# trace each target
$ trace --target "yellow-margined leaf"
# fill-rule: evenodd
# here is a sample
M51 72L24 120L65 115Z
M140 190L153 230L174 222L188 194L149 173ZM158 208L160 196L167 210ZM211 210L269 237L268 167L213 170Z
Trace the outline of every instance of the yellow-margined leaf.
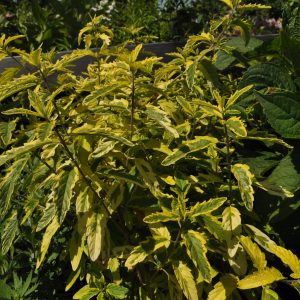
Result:
M78 268L75 273L74 270L68 277L66 284L65 291L67 291L71 289L71 288L79 277L82 271L81 268Z
M152 224L155 223L173 221L178 221L179 219L179 215L174 212L166 211L162 212L159 212L153 213L145 217L143 220L146 223Z
M25 115L39 116L37 117L41 116L37 112L22 108L12 108L14 109L10 109L3 112L2 113L6 115L18 115L16 114Z
M226 5L232 9L233 9L233 4L232 0L219 0L221 1L226 4Z
M184 294L188 300L198 300L198 293L196 285L194 278L190 269L186 264L181 261L180 261L175 264L173 264L173 267L175 275L180 286Z
M42 217L39 220L36 228L36 232L43 230L53 219L55 216L56 212L56 208L54 203L49 201L46 204L45 208L44 208ZM51 195L51 201L52 199L52 193Z
M106 218L103 214L95 212L91 212L87 220L87 228L86 232L87 238L87 244L88 248L89 256L92 261L96 261L99 256L101 252L102 246L103 235L105 231Z
M16 125L16 121L14 119L13 121L7 122L0 122L0 140L5 146L8 145L11 140L12 136L12 133L15 129ZM1 143L0 144L1 146Z
M237 283L238 281L236 277L231 274L225 274L225 275L221 277L219 282L214 285L214 289L209 292L207 300L224 300L229 299L229 298L232 293L237 287Z
M199 64L199 60L197 59L192 63L190 64L186 70L186 80L187 84L190 89L194 86L195 81L195 77L197 69L197 67Z
M241 231L241 220L240 213L238 209L232 206L228 206L230 207L225 208L222 214L222 223L225 234L226 240L231 240L232 236L235 235L239 235Z
M254 267L255 267L259 270L260 270L264 269L267 265L267 261L266 260L265 255L260 249L257 244L253 243L250 237L242 236L240 238L240 241L244 249L250 257L253 263Z
M73 297L73 299L88 300L95 296L102 291L98 288L92 287L90 287L87 285L83 287L78 291L76 293Z
M8 252L18 231L18 223L17 212L15 209L11 214L11 216L7 219L4 228L2 233L1 231L1 254L4 255Z
M137 264L144 261L147 257L157 250L163 247L168 247L170 243L169 239L165 237L161 237L161 238L152 239L148 239L148 240L143 242L138 246L135 247L131 252L125 263L125 267L126 267L130 270Z
M294 272L290 275L292 278L299 279L300 277L300 261L296 255L294 254L289 250L277 245L273 243L270 243L269 246L270 251L275 255L280 258L282 262L290 267L290 269Z
M69 246L70 259L73 272L74 271L76 271L80 263L84 248L84 239L78 232L77 228L78 224L73 231Z
M250 211L252 211L253 207L254 195L254 191L252 185L252 180L254 176L250 171L250 169L248 165L244 164L235 164L232 168L232 170L231 170L238 182L238 184L241 196L242 199L246 208Z
M122 136L116 134L110 130L103 128L103 125L96 125L96 126L89 124L85 124L80 127L78 127L72 131L72 134L77 135L98 135L106 138L110 140L118 141L126 145L130 146L134 146L134 144L133 143Z
M56 207L56 214L58 218L59 223L62 224L66 215L70 208L71 200L73 191L75 184L78 179L78 177L75 172L73 168L71 171L64 171L62 175L60 177L55 190L54 199Z
M34 75L23 75L23 76L13 79L15 80L10 81L4 85L1 86L0 95L0 102L8 97L12 96L14 94L27 89L34 86L38 83L39 79Z
M7 212L11 206L11 203L12 197L14 193L18 186L17 184L22 172L27 164L29 157L27 154L25 157L14 162L10 167L6 169L6 174L5 176L1 178L0 185L0 216L4 216Z
M280 300L280 299L277 293L269 288L268 287L264 287L262 293L262 295L261 300Z
M176 99L177 101L184 111L186 113L192 116L194 115L194 110L192 106L189 101L185 100L184 97L180 96L176 97Z
M199 202L197 203L191 208L190 213L189 213L191 217L196 217L200 215L205 215L217 209L222 206L227 199L226 197L222 197L218 198L213 198L207 201Z
M88 96L83 99L83 104L86 104L90 102L90 101L94 101L98 99L107 95L107 94L111 94L113 92L120 87L119 86L118 84L113 84L106 86L102 87L99 89L97 89L89 94Z
M218 239L222 241L223 240L225 239L224 230L222 226L222 224L218 219L218 218L209 214L202 216L202 218L205 224L205 228Z
M242 90L237 90L235 93L230 96L227 102L225 107L227 108L225 109L229 109L233 104L235 104L238 99L244 94L250 90L253 86L254 85L250 85L248 86L247 86L241 89Z
M140 44L136 46L134 50L132 50L129 57L130 61L130 63L132 63L136 61L141 50L143 46L144 45Z
M269 251L271 251L269 246L270 244L274 244L276 243L272 240L264 233L254 226L249 224L245 224L246 229L251 236L253 237L254 241L266 250Z
M266 268L263 270L257 271L251 274L246 276L246 277L239 281L238 286L239 289L251 289L271 284L274 282L284 279L284 278L280 272L280 271L273 267L271 268Z
M240 119L239 117L232 117L227 120L226 119L226 124L227 128L237 136L242 137L248 136L247 135L247 131L244 124Z
M211 282L212 278L211 271L211 267L206 255L207 250L205 246L205 240L201 234L195 231L191 230L190 229L187 233L182 236L189 256L194 263L196 267L197 267L203 278L206 282Z
M40 252L40 255L37 261L36 268L38 269L43 261L47 252L52 239L52 238L58 229L59 229L60 225L57 218L55 216L54 218L50 224L47 228L43 236Z
M264 9L262 10L266 9L270 9L273 7L269 5L256 4L248 3L250 4L246 4L240 5L238 6L238 10L241 11L259 10Z
M49 141L44 141L36 140L24 144L23 146L13 148L1 154L0 159L0 166L13 159L20 155L27 153L43 146L50 143Z
M94 194L90 188L89 186L81 184L80 187L79 192L76 196L76 212L77 214L81 213L88 212L91 206L93 199Z
M178 138L179 136L178 132L177 131L172 125L171 121L167 116L166 112L163 111L156 107L151 105L147 105L147 108L145 112L148 116L150 118L154 120L164 128L170 133L175 137L173 138Z
M174 163L188 155L190 153L198 151L206 148L213 144L215 144L219 141L216 138L208 136L198 136L194 139L189 141L179 148L174 150L172 154L168 156L162 161L162 165L167 166L174 164Z
M171 236L169 231L167 227L162 225L161 223L155 223L157 224L153 224L149 225L150 230L152 235L155 240L159 240L164 239L167 241L169 241L169 244L167 244L166 242L165 247L168 248L171 241Z

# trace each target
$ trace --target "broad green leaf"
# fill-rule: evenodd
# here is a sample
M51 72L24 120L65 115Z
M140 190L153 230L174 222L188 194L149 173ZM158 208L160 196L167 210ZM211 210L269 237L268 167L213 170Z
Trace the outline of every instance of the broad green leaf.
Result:
M60 225L56 217L55 217L47 228L43 236L42 242L41 244L40 255L37 260L36 266L37 270L41 265L44 259L47 252L53 236L54 236L57 230L59 229Z
M231 47L235 50L241 53L246 53L254 50L263 44L263 41L255 38L250 38L249 42L246 46L244 39L241 37L236 37L229 39L225 44L225 46L227 46Z
M246 208L250 211L253 209L254 193L254 191L252 185L253 174L251 173L249 169L250 169L248 165L242 164L237 164L233 165L231 170L236 179L237 179L240 192L241 196L242 199Z
M276 268L272 267L270 268L266 268L263 270L257 271L247 276L238 282L238 288L241 289L251 289L271 284L274 282L284 279L284 278L280 272Z
M198 293L196 285L194 278L190 269L186 264L181 261L180 261L175 264L173 264L173 267L175 275L180 286L184 294L188 300L197 300L198 298Z
M263 181L264 184L269 185L279 186L283 189L288 191L291 193L295 193L300 187L300 173L297 169L297 168L293 162L292 157L291 155L288 155L282 159L277 166L266 180Z
M73 299L88 300L97 295L101 290L97 288L91 287L90 287L87 285L86 285L83 287L78 291L76 293L73 297Z
M16 126L16 122L14 119L13 121L7 122L0 122L0 141L4 144L2 145L7 146L11 140L12 138L12 132L15 130ZM1 146L1 142L0 144Z
M218 218L209 214L204 215L206 216L201 216L205 224L205 228L213 235L218 239L222 241L223 240L225 239L224 231L222 225L222 224L218 219Z
M205 215L217 209L223 205L227 199L226 197L221 197L219 198L213 198L207 201L198 202L191 208L190 213L189 213L192 218L196 217L200 215Z
M11 300L13 296L14 293L10 286L3 280L0 280L0 284L1 298L3 300Z
M255 243L253 242L252 241L250 237L242 236L240 237L240 241L244 249L250 257L253 263L254 267L255 267L259 270L263 270L267 265L267 261L266 260L265 255Z
M247 135L247 131L243 121L238 117L232 117L227 120L226 119L226 124L227 128L237 136L242 137L248 136Z
M182 235L184 242L185 245L187 249L187 253L198 269L202 276L205 281L210 283L212 279L211 271L211 267L206 255L207 250L205 246L206 243L204 237L198 232L191 230L188 231L188 232Z
M87 237L87 244L89 252L89 256L92 261L96 261L99 256L101 252L102 247L102 243L104 236L104 232L106 221L106 219L104 215L100 213L92 212L89 216L87 220L87 229L86 233Z
M290 275L292 278L299 279L300 277L300 261L298 257L289 250L286 249L273 243L270 243L269 246L270 251L275 255L280 258L283 263L289 266L289 268L294 272Z
M52 202L48 202L47 201L46 206L43 211L43 214L41 218L38 222L36 230L36 232L43 230L52 220L54 217L56 213L56 207L54 203Z
M267 95L262 94L257 92L256 95L259 101L262 105L265 113L267 117L268 121L275 131L285 138L300 138L300 104L298 99L298 95L288 92L280 92Z
M182 146L179 148L174 150L172 154L168 155L162 162L162 165L167 166L174 164L176 162L181 159L185 157L189 154L206 148L210 146L211 145L215 144L219 141L216 138L208 136L196 136L195 139L188 141Z
M22 146L13 148L1 154L0 159L0 166L17 157L17 156L25 154L43 146L50 143L50 141L44 141L36 140L34 141L28 142L26 143Z
M250 84L253 85L256 90L261 90L269 87L273 87L287 90L292 91L296 90L295 84L289 73L289 70L282 64L275 64L271 62L266 62L268 63L264 63L256 64L250 67L246 72L244 72L241 82L239 84L240 87L246 87Z
M64 171L62 175L60 176L57 187L56 187L54 199L56 208L56 214L59 222L61 225L64 220L66 215L70 208L71 200L74 187L78 178L73 168L71 171Z
M124 299L126 298L129 291L128 288L118 285L114 283L111 283L107 285L106 289L106 293L115 298L116 299Z
M239 139L244 140L255 140L263 142L265 145L270 146L268 145L278 144L283 146L287 148L288 149L293 149L293 146L290 145L284 141L284 140L273 137L262 137L249 136L245 137L239 137Z
M238 281L236 277L231 274L225 274L225 275L221 277L219 282L215 284L213 289L209 292L207 300L224 300L229 299L229 298L232 293L237 287L237 283Z
M167 116L166 112L163 111L156 107L151 105L147 105L147 108L145 112L148 116L150 118L156 121L164 128L174 136L174 138L178 138L179 136L178 132L177 131L172 125L171 121Z
M147 216L143 219L144 222L150 224L162 222L177 221L179 220L179 215L174 212L166 211L162 212L159 212L153 213Z
M264 287L262 293L262 295L261 300L280 300L280 299L277 293L269 288L268 287Z
M5 255L9 250L18 231L18 223L17 212L18 211L14 210L11 215L6 221L3 231L1 234L1 251L2 255Z

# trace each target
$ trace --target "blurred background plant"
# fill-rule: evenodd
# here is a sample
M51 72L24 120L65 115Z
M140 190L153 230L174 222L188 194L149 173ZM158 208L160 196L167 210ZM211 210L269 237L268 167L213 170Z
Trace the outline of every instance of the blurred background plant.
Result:
M59 50L77 48L76 36L80 29L95 15L103 15L107 26L113 30L115 35L114 42L117 43L130 40L134 42L147 42L177 40L185 38L189 35L197 33L203 29L208 28L210 20L214 18L224 10L224 6L220 1L210 0L119 0L79 0L75 1L69 0L1 0L0 5L0 32L9 35L23 34L26 38L18 46L26 50L31 50L42 44L43 49L47 50L54 46ZM282 8L285 8L285 16L290 15L299 4L299 0L291 0L287 1L279 0L272 1L268 0L260 0L261 4L272 5L272 9L267 11L248 13L249 22L253 24L253 34L276 33L281 27ZM246 4L252 2L247 0Z

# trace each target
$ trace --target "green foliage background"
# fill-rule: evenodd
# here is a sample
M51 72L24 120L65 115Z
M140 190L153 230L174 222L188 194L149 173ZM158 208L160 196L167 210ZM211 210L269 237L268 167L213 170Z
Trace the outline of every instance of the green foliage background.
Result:
M298 231L300 173L299 166L299 87L300 19L297 7L285 12L288 17L279 36L266 43L251 37L249 25L243 11L267 9L262 5L246 5L237 1L223 0L224 13L210 23L209 29L189 37L185 46L174 53L168 53L172 61L163 63L161 58L143 52L143 45L138 42L130 52L125 44L149 38L150 32L123 32L124 36L117 35L117 41L128 41L111 49L113 33L106 25L106 17L95 17L79 31L78 42L85 45L85 49L74 50L57 61L54 50L43 52L41 47L26 52L18 47L24 36L0 37L0 59L20 55L19 67L6 69L0 76L0 172L1 292L0 299L193 299L278 299L299 291L300 266ZM95 60L82 75L76 77L70 67L76 60L88 56ZM241 37L227 38L239 30Z
M162 1L152 0L119 0L109 1L87 0L83 1L59 0L44 1L40 0L16 0L12 1L0 1L0 31L9 35L23 34L27 37L24 41L18 41L20 47L27 50L31 50L37 47L42 43L44 50L49 50L53 45L59 50L73 49L77 47L77 32L95 15L105 15L104 23L114 31L114 43L124 42L129 39L138 39L143 42L152 41L166 41L185 38L192 34L198 33L204 29L208 29L210 20L218 16L221 12L225 12L224 6L218 1L208 1L166 0ZM283 1L279 0L273 1L264 0L259 3L273 6L271 10L258 12L248 12L247 17L253 25L255 33L270 32L277 32L277 28L266 28L265 18L281 18L283 8L289 11L298 4L296 0ZM244 1L250 4L251 1Z

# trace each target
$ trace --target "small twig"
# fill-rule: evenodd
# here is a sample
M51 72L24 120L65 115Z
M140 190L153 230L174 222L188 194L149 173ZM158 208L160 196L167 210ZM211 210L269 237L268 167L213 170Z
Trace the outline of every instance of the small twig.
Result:
M52 173L57 174L56 170L52 167L45 161L41 158L40 154L36 152L35 154L38 159L49 169Z
M133 126L134 119L135 103L135 78L134 73L135 72L131 71L131 120L130 124L131 136L131 140L132 138L134 129Z

